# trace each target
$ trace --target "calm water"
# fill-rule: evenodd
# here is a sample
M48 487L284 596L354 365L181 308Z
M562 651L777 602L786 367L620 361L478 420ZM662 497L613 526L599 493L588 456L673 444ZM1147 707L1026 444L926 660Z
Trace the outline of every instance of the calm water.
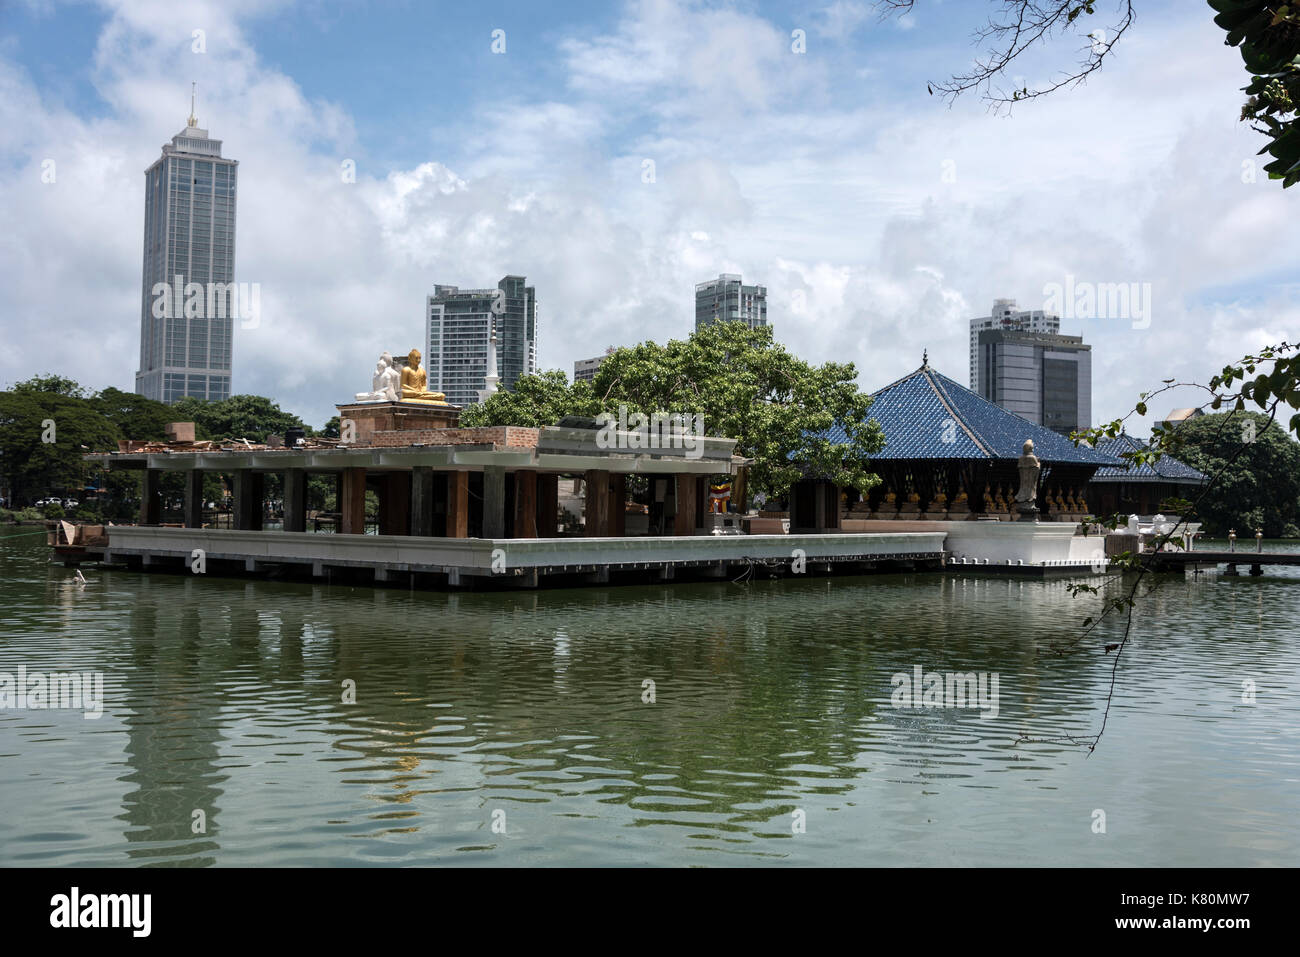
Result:
M1067 740L1096 732L1113 661L1099 650L1113 629L1069 655L1056 652L1094 605L1068 596L1063 585L914 575L485 594L447 594L88 570L84 591L61 566L49 566L40 536L0 540L0 671L103 671L105 715L93 721L72 710L0 710L0 863L34 865L454 864L465 865L864 865L1300 865L1300 693L1300 574L1289 568L1258 578L1169 579L1141 606L1144 616L1122 661L1110 724L1095 755ZM967 708L893 709L891 676L925 671L997 673L998 717ZM1245 680L1256 685L1256 703L1242 702ZM1095 810L1105 811L1105 834L1093 833ZM355 704L343 704L344 682L355 682ZM193 833L196 810L206 818L206 833Z

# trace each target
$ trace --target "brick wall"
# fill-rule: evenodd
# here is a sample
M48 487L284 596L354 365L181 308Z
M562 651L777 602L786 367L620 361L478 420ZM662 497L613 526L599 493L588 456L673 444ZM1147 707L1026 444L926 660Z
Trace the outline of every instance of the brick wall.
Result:
M540 431L535 428L497 426L492 427L381 431L374 432L368 445L395 448L414 445L437 446L490 443L497 448L535 448L538 443Z

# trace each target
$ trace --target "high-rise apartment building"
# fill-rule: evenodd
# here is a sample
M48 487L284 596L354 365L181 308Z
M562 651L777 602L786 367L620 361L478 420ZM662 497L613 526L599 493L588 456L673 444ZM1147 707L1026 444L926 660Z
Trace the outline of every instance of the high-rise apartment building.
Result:
M739 274L721 274L717 279L700 283L695 286L695 329L698 330L716 321L744 321L751 328L768 325L766 295L766 287L762 285L744 285Z
M221 141L210 138L207 131L198 127L193 108L186 127L162 148L162 155L146 171L140 355L135 391L145 397L171 403L187 395L210 400L230 398L233 323L243 303L235 304L238 294L233 288L235 245L237 160L221 157Z
M970 323L970 359L969 380L971 390L983 395L979 378L979 366L977 360L978 337L982 331L995 330L1058 334L1060 330L1060 318L1040 310L1017 310L1015 299L996 299L990 316L972 319Z
M1091 351L1080 337L987 328L978 333L977 354L979 388L974 390L1000 407L1063 435L1091 426Z
M525 277L509 275L503 278L496 288L464 289L449 285L435 285L433 294L427 297L427 346L425 359L429 390L444 392L452 405L467 405L477 403L488 372L488 344L495 320L497 361L501 388L509 390L520 376L536 373L537 315L535 288L526 285Z
M574 362L574 382L594 380L598 369L608 356L616 352L615 347L609 346L604 354L593 358L578 360Z

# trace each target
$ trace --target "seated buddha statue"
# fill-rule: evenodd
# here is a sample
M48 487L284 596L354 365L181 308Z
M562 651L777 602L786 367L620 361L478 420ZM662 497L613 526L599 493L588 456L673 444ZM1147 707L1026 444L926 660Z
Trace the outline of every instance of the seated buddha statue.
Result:
M427 391L427 371L420 367L421 354L418 349L413 348L408 355L408 362L401 372L401 397L402 401L432 402L445 403L445 393Z

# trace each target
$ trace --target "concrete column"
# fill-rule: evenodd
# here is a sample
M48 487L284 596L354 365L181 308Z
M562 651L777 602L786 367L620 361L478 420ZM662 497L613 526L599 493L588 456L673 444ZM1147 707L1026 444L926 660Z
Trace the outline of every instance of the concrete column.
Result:
M483 538L498 539L505 537L505 471L503 466L485 466L483 472L483 521L482 534Z
M263 500L264 479L262 475L249 469L239 469L234 474L234 528L241 530L261 530L264 507Z
M446 522L446 537L468 538L469 497L468 492L468 472L458 471L448 475L448 492Z
M626 475L622 473L611 474L609 481L609 496L608 535L621 537L625 535L626 500Z
M341 515L339 532L343 534L363 534L365 517L366 470L358 467L344 468L342 474L339 508Z
M695 503L697 485L696 476L688 474L678 474L676 478L676 510L673 534L677 536L688 536L693 535L695 528L696 501Z
M514 473L514 501L513 538L539 538L537 517L538 503L538 474L531 470L521 470Z
M306 520L306 495L307 475L304 468L286 469L283 477L284 487L284 513L283 530L287 532L304 532Z
M148 468L142 474L141 501L138 522L142 525L158 525L161 519L160 470Z
M414 536L433 536L432 520L433 512L433 472L431 467L413 467L411 474L410 501L410 534Z
M411 483L409 474L402 472L394 472L381 476L378 484L379 506L379 534L384 535L408 535L410 521L409 515L411 492Z
M609 491L609 472L604 470L590 470L585 473L585 536L590 537L603 537L609 535L610 498Z
M184 525L188 528L201 528L202 521L204 473L198 469L186 471L185 477Z
M554 474L537 475L537 523L538 537L557 537L558 486L559 476Z

